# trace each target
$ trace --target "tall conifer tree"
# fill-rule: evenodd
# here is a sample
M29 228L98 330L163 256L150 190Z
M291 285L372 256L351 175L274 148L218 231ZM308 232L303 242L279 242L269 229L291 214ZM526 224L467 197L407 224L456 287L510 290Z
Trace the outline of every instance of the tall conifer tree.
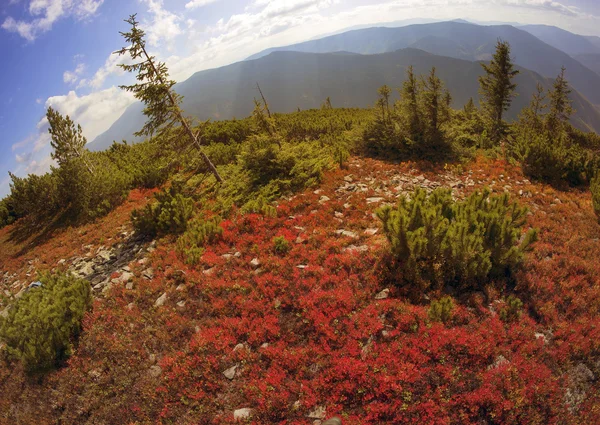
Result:
M202 149L199 133L193 134L190 121L185 117L181 108L182 96L178 95L173 89L175 81L169 79L168 70L164 62L157 62L155 56L150 56L146 49L145 32L139 28L135 15L131 15L126 21L131 27L130 32L120 32L129 45L114 53L120 55L129 54L134 63L118 65L128 72L137 72L137 84L120 86L125 90L134 93L135 97L145 104L144 114L149 118L142 130L135 135L151 135L158 131L163 131L179 123L187 135L198 149L205 164L219 182L223 181L214 165Z
M516 84L512 80L520 72L516 70L510 56L510 46L508 42L498 40L493 58L489 64L481 63L485 72L484 76L479 77L480 89L480 93L483 99L482 104L488 120L489 134L493 142L499 142L504 134L505 126L503 119L504 112L508 110L515 95Z

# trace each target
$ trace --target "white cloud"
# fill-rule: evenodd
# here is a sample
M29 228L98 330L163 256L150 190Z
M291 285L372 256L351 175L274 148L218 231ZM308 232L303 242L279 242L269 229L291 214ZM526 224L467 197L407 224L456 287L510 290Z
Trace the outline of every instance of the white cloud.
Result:
M193 9L202 7L216 2L218 0L193 0L189 2L185 5L186 10L187 9Z
M103 4L104 0L31 0L29 4L29 13L32 19L28 21L22 20L16 20L12 17L7 17L1 27L7 31L16 33L30 42L34 41L39 35L50 30L55 21L63 17L72 16L79 20L88 19L96 13L99 7Z
M82 126L84 136L90 141L109 128L116 119L119 118L126 108L135 101L133 95L114 86L107 89L95 92L82 96L77 95L76 91L71 91L66 95L50 97L46 102L46 107L52 107L62 114L70 116L72 120ZM38 124L38 126L43 125L44 118Z
M73 84L77 82L81 74L85 71L86 65L82 63L79 63L73 71L65 71L63 75L63 81L68 84Z
M163 0L139 0L148 6L148 11L151 15L151 19L142 21L142 26L147 34L147 40L151 46L159 46L163 41L166 42L168 48L173 48L172 44L175 38L184 32L179 25L183 22L183 18L163 8Z
M520 7L534 9L539 9L559 13L567 16L574 17L579 16L580 12L578 8L560 3L561 2L550 0L496 0L495 3L503 5Z
M102 87L108 77L115 75L119 76L125 74L125 71L117 65L122 64L131 63L130 55L117 55L111 53L101 68L99 68L91 79L82 79L79 83L78 88L89 87L96 90Z

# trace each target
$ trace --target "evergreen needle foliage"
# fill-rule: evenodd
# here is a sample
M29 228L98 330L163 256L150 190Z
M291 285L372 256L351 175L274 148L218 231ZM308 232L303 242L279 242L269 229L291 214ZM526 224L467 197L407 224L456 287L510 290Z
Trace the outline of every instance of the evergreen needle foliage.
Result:
M168 70L164 62L157 62L155 57L149 55L146 49L145 32L139 28L135 15L131 15L126 21L131 27L130 31L120 33L129 45L114 53L121 55L129 54L133 64L118 64L121 68L128 72L133 72L137 73L138 84L119 86L128 91L134 93L135 97L145 104L144 113L149 119L137 135L152 135L157 131L163 132L171 128L177 123L182 126L186 134L198 149L205 164L219 182L223 181L214 165L202 150L199 133L193 134L189 120L183 116L183 112L180 106L182 99L172 88L175 84L174 80L169 79Z
M591 191L592 195L592 200L593 208L600 221L600 171L598 171L596 175L592 180L590 186Z
M173 185L155 194L156 202L148 204L143 210L134 210L131 217L135 229L142 234L148 236L153 236L160 234L182 233L188 228L188 221L192 218L194 210L194 203L192 199L184 196L180 193L183 185L175 183Z
M510 44L498 39L496 50L490 63L481 63L485 74L479 78L480 88L480 93L482 97L482 104L488 123L488 132L493 142L498 143L504 135L506 127L503 119L503 115L509 108L515 95L516 84L512 82L513 78L520 72L514 69L514 65L510 57Z
M221 221L221 217L215 217L208 220L196 219L190 222L188 228L184 234L180 236L177 242L177 250L187 264L192 266L198 263L204 251L203 247L207 244L213 243L221 237L223 233L223 229L220 225Z
M428 313L429 319L434 322L441 322L445 324L449 323L452 319L453 314L454 304L452 297L446 296L440 299L432 301Z
M424 290L443 288L444 284L454 285L464 289L479 289L491 279L506 276L520 264L524 253L537 238L537 231L533 229L527 232L520 243L527 210L510 202L508 194L493 196L486 190L480 193L474 193L463 201L454 201L450 190L437 189L429 195L419 187L410 198L402 197L396 209L386 206L377 211L390 246L392 256L398 262L404 283L417 285Z
M76 278L70 274L46 274L41 277L42 286L28 290L10 307L8 317L0 319L0 339L6 343L7 354L9 358L22 361L26 369L31 372L47 370L56 366L69 357L72 352L73 343L81 332L81 323L84 315L91 305L91 291L88 281Z

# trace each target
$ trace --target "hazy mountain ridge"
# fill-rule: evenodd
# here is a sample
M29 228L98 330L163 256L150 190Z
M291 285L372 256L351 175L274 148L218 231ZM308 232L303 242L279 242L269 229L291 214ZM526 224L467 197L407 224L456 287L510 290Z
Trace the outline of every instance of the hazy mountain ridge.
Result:
M564 52L546 43L527 31L508 25L496 25L484 26L459 22L442 22L440 23L414 25L398 28L372 28L354 31L283 47L268 49L248 58L253 60L274 51L297 51L323 53L344 50L364 54L383 53L409 47L420 48L435 54L441 54L467 60L489 60L499 38L511 44L511 52L516 64L548 77L555 77L564 65L567 69L567 77L573 86L594 104L600 104L600 76ZM587 44L594 46L586 37L580 37Z
M330 96L334 107L371 107L377 96L377 88L384 84L396 88L401 86L408 66L413 65L417 73L426 73L434 66L452 94L454 108L462 107L470 97L478 98L478 76L482 74L482 68L478 62L435 55L416 49L408 48L394 52L371 55L364 55L345 53L326 53L276 52L256 60L240 62L220 68L198 72L187 80L176 85L175 89L184 96L184 109L188 115L201 119L225 119L248 116L253 110L253 99L259 95L256 89L256 82L260 83L272 110L278 112L289 112L301 109L318 108L326 97ZM89 145L91 150L100 150L108 148L114 140L132 140L132 134L141 128L145 119L142 114L142 104L136 103L128 108L123 115L112 126ZM508 119L513 119L527 105L538 81L549 87L550 81L534 72L521 68L521 73L516 80L519 93L507 115ZM600 132L600 113L579 93L573 92L574 106L577 111L573 121L579 128Z

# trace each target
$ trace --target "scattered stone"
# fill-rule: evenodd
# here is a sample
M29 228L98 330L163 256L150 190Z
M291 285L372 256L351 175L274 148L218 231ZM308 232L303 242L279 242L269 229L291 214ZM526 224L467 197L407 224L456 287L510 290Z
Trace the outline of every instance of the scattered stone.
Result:
M380 300L387 299L389 295L390 290L387 288L385 288L377 294L376 294L375 298L376 300Z
M167 300L168 297L166 292L165 292L156 300L154 306L157 307L164 305Z
M233 412L234 420L241 420L249 418L252 414L253 413L253 409L249 408L239 408L241 409L237 409Z
M342 425L342 422L340 418L336 417L333 417L329 419L321 424L322 425Z
M580 363L567 372L568 382L569 383L566 389L564 399L571 413L575 413L579 408L580 404L585 400L588 392L593 382L596 378L593 372L583 363Z
M354 238L358 238L358 235L354 232L347 230L343 229L339 229L334 232L338 235Z
M308 265L307 265L299 264L301 265L297 265L296 268L300 269L304 269L308 267Z
M322 195L319 200L319 203L322 204L326 203L326 202L330 201L330 198L328 196Z
M349 245L349 246L344 248L343 251L357 252L361 253L363 252L367 252L369 249L370 248L366 245L362 245L358 246L354 245Z
M233 380L236 374L236 371L238 367L236 364L235 366L233 366L224 371L223 374L227 379L232 380Z
M344 216L344 214L340 212L336 211L334 214L336 218L343 218Z
M125 283L128 282L133 279L134 275L134 274L127 271L120 276L119 280L121 283Z
M58 261L57 265L61 265L65 264L66 260L64 259L62 259Z
M204 269L202 273L207 276L211 276L215 273L216 269L216 267L214 267L210 268L205 270Z
M383 197L368 197L370 198L366 198L366 200L367 204L376 203L382 202L384 199Z
M150 364L155 364L157 362L157 358L155 354L153 353L149 355L149 360Z
M241 343L238 344L234 347L233 352L236 352L242 350L246 348L245 344Z
M344 177L344 181L348 182L352 182L353 180L352 175L349 175Z
M148 280L152 280L154 276L154 271L152 267L150 267L145 270L144 270L142 274L143 278Z
M318 406L306 416L309 418L312 419L324 419L326 416L326 408L323 406Z
M147 373L151 374L149 375L155 378L159 377L162 373L162 371L161 367L157 365L154 365L149 368L149 372Z
M261 263L260 262L258 259L259 258L253 258L250 263L250 265L256 268L256 267L260 266Z
M380 229L374 228L369 228L364 231L365 236L366 235L371 236L375 235L378 231Z
M180 284L176 287L176 291L181 291L185 290L185 284Z
M489 365L487 369L490 370L510 363L503 355L499 355L491 365Z
M542 339L545 345L546 344L549 342L548 339L548 337L543 333L537 332L539 333L535 333L534 336L537 339Z
M134 287L134 283L133 281L129 281L126 285L126 289L128 290L132 290Z

